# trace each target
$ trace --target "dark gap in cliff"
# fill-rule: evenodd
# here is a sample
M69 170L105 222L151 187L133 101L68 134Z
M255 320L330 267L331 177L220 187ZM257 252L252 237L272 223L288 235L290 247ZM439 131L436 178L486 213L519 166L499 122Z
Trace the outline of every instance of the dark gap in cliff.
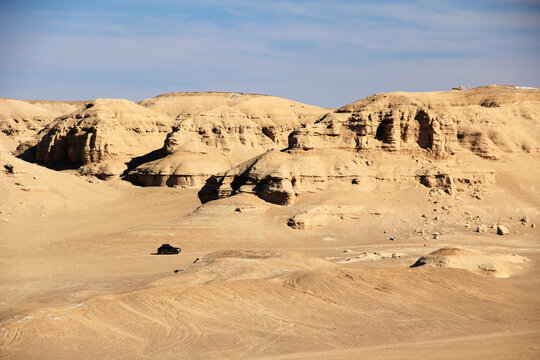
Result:
M19 144L14 154L16 157L27 162L37 164L36 152L37 150L37 145L33 145L29 143L22 143L20 144Z
M407 139L409 134L410 129L408 123L402 122L401 136L401 140L402 142L406 142Z
M219 188L222 184L223 180L223 177L218 178L218 177L211 175L206 181L204 186L200 189L198 193L198 197L202 204L215 200L219 199L219 193L218 195Z
M376 139L384 143L390 143L392 138L392 136L393 120L390 118L385 118L379 125L377 128L375 138Z
M263 134L269 138L274 142L276 142L276 132L274 128L272 127L262 127L262 130Z
M415 117L419 124L419 130L417 143L421 148L426 149L431 149L433 142L433 130L430 125L430 121L429 117L426 112L420 110Z
M238 175L234 177L232 182L231 183L231 188L233 193L236 193L239 189L242 186L246 184L249 179L249 178L246 172L245 173Z
M253 190L256 196L268 202L281 205L287 205L290 201L291 195L285 191L281 191L275 185L281 181L281 179L267 176L256 184Z
M91 149L95 149L96 148L97 136L97 132L95 131L91 132L89 132L90 139L90 143L89 145Z

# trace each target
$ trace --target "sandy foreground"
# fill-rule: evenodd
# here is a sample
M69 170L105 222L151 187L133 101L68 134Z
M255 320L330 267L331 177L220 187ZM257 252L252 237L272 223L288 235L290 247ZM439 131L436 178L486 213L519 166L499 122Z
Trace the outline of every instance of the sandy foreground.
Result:
M483 200L457 201L447 195L433 194L419 185L401 189L390 185L381 186L377 192L343 192L308 195L292 207L269 204L251 195L241 195L201 205L195 191L172 188L140 188L118 181L90 185L96 194L90 202L65 210L60 207L36 218L34 213L1 222L1 350L3 358L63 359L208 358L301 359L401 359L405 358L476 359L536 358L540 355L539 276L539 245L536 231L519 221L526 203L513 197L505 198L506 207L493 208L491 202L499 201L497 191ZM443 268L408 268L418 257L450 244L493 256L514 256L527 260L505 263L509 277L486 276L461 269ZM356 217L333 220L325 226L307 230L294 230L285 224L290 215L309 205L357 204ZM481 223L502 220L511 225L512 233L500 237L491 230L477 235L472 228L479 221L465 221L465 212L481 217ZM182 247L182 254L169 256L151 255L162 242ZM451 210L434 222L421 216L443 206ZM414 228L423 229L431 236L426 241ZM431 233L441 233L434 241Z

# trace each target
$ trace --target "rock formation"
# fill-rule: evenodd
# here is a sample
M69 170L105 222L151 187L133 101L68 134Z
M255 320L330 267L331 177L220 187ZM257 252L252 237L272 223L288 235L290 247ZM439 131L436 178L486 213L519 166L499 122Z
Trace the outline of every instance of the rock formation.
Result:
M357 178L358 174L364 174L369 173L358 154L342 150L326 151L322 150L309 152L287 151L271 151L249 160L224 173L211 177L199 193L200 200L204 202L244 192L253 193L267 201L278 204L289 204L293 202L295 197L313 191L321 191L326 188L328 180L334 178L350 182Z
M173 93L142 101L141 105L163 113L176 119L177 125L167 137L163 147L164 157L141 165L129 173L129 177L132 181L145 185L189 186L201 187L209 176L225 171L270 149L281 149L287 146L287 136L292 130L314 122L329 110L270 96L228 93Z
M176 93L163 94L156 97L142 101L140 105L165 114L179 121L190 119L192 123L186 123L185 129L200 132L203 142L210 146L214 140L226 149L236 142L243 143L266 137L281 148L285 148L287 144L287 137L289 133L305 124L314 123L330 110L273 96L236 93L202 92ZM231 139L225 139L229 133ZM253 139L248 138L253 135ZM262 145L266 143L264 139Z
M81 109L70 114L58 118L44 128L40 133L42 137L37 146L36 157L39 162L44 163L67 162L76 166L91 164L118 159L127 161L135 157L144 155L161 147L166 136L172 127L173 121L167 117L127 100L117 99L98 99L87 104Z
M300 230L310 229L326 225L328 223L338 220L349 220L353 219L358 220L361 215L367 215L364 210L365 206L337 205L311 205L304 208L287 220L287 225L294 229L302 229Z
M487 86L464 91L455 90L446 92L376 94L345 106L326 116L310 127L293 132L289 141L289 148L309 149L315 147L345 148L359 151L377 149L415 153L427 153L444 157L464 148L484 158L497 159L500 152L511 151L540 151L538 140L540 133L537 125L540 102L540 91L503 86ZM514 123L519 120L519 127Z
M500 159L507 152L538 152L540 135L540 91L501 86L492 86L473 89L431 93L398 93L374 95L343 107L313 123L293 131L289 136L287 149L281 152L268 152L221 174L211 177L200 192L201 201L207 201L232 195L241 192L251 192L268 201L280 204L291 204L295 197L307 192L323 190L331 179L359 184L367 179L408 181L415 180L428 187L439 188L452 195L456 185L470 186L495 182L495 171L489 163L481 161Z
M41 131L36 157L42 163L68 162L81 168L82 173L108 178L127 173L130 180L143 185L201 187L201 200L206 201L243 192L253 193L266 200L281 204L289 204L298 196L308 192L324 190L331 181L344 181L355 184L375 180L414 181L428 187L441 189L452 196L459 186L482 186L496 181L492 162L512 152L537 153L540 149L540 91L510 86L489 86L477 88L457 89L445 92L376 94L333 111L271 96L230 93L172 93L145 100L138 104L125 100L99 99L70 114L59 117ZM401 165L395 167L396 158Z
M453 268L462 269L485 275L490 275L498 277L509 277L512 271L517 266L513 264L520 264L527 261L527 258L515 255L510 255L488 256L472 251L459 248L450 247L446 247L437 250L425 256L420 257L411 267L426 267Z

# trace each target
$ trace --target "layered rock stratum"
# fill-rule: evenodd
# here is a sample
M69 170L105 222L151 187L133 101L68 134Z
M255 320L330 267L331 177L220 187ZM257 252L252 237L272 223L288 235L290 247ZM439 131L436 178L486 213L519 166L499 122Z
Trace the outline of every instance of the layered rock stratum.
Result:
M79 166L101 163L113 160L119 160L125 162L160 148L167 134L171 130L173 123L171 119L128 100L118 99L98 99L86 104L83 108L67 115L59 117L49 124L40 132L41 137L36 149L36 158L38 162L49 164L64 162ZM125 169L120 165L115 170L109 166L108 169L112 170L112 174L104 175L117 175ZM98 174L103 174L104 165L96 167Z
M209 176L225 171L270 149L282 149L286 147L288 134L293 130L314 122L329 110L272 96L232 93L172 93L145 100L139 104L174 118L177 124L165 141L162 151L162 158L140 165L130 172L129 178L135 182L145 185L157 185L201 187Z
M374 180L416 181L428 187L439 188L452 195L461 184L489 184L496 180L494 161L503 161L506 153L538 153L540 147L539 138L540 92L536 89L507 86L486 86L477 88L462 88L444 92L375 94L332 111L272 96L234 93L168 93L136 103L126 100L100 99L87 103L80 109L57 118L42 129L37 136L36 159L44 164L67 163L80 168L81 173L106 179L124 175L132 182L147 186L178 186L199 188L201 201L207 201L244 192L253 193L268 201L280 204L291 204L297 196L316 191L323 191L333 180L361 185ZM35 121L47 122L46 117L72 109L77 104L47 103L50 110L44 111L45 103L4 100L3 112L7 117L16 118L14 106L29 119L22 131L4 124L4 132L12 134L37 129ZM402 166L392 165L397 158Z
M453 90L448 92L379 94L354 102L326 115L314 123L291 132L288 139L288 147L279 153L268 152L221 174L211 177L201 192L201 200L207 201L245 191L252 192L271 202L288 205L298 196L308 192L324 190L330 180L337 180L358 183L367 179L414 179L429 187L440 188L452 195L457 184L483 184L495 181L495 172L492 161L500 160L508 153L538 153L540 134L540 94L538 90L504 86L490 86L466 90Z

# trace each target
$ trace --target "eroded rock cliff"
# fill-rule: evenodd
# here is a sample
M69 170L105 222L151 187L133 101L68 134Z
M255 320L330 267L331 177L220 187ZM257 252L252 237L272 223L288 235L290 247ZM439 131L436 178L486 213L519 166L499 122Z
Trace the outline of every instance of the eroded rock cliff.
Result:
M268 152L223 173L210 178L200 192L201 201L207 201L243 192L251 192L270 202L289 205L296 197L308 192L324 190L331 181L343 181L361 184L371 180L414 181L431 188L437 188L453 196L457 188L467 187L473 194L477 187L494 182L496 172L487 161L500 159L507 152L538 152L540 148L540 91L506 86L492 86L473 89L431 93L399 93L374 95L343 107L313 123L293 131L289 136L287 149L281 152Z
M273 96L237 93L200 92L192 93L174 93L164 94L140 102L141 105L174 118L179 121L192 120L191 124L185 126L200 131L204 142L209 143L213 139L217 142L223 142L223 137L212 135L213 131L216 135L228 133L233 135L228 144L224 143L225 148L236 142L250 141L245 139L252 131L255 137L261 139L261 135L266 137L283 148L287 146L287 137L290 132L304 124L314 123L330 110Z
M97 100L70 114L56 119L41 132L42 137L37 149L37 159L44 163L66 161L81 167L83 173L109 178L125 173L132 182L150 186L174 186L201 187L200 198L205 201L244 192L253 193L268 201L288 205L297 197L309 192L322 191L335 181L361 186L376 181L410 181L454 195L459 188L467 187L473 194L480 187L495 181L497 171L492 165L510 153L537 154L540 149L540 90L510 86L488 86L471 89L457 89L445 92L376 94L333 111L271 96L230 93L176 93L160 95L137 104L126 100Z
M497 159L501 152L536 151L540 149L539 139L538 118L540 103L540 91L523 89L507 86L490 86L464 90L454 90L445 92L376 94L345 106L319 120L311 126L294 131L290 136L289 148L310 149L316 147L353 149L358 151L377 149L415 153L426 153L443 157L465 149L469 150L482 157L490 159Z
M141 156L161 147L166 136L173 126L173 120L164 115L155 112L130 101L121 99L98 99L87 104L81 109L70 114L58 118L44 128L40 133L42 137L37 146L36 155L37 160L42 163L68 162L76 166L98 163L115 159L128 160L134 157Z
M330 110L311 106L271 96L229 93L175 93L163 95L141 102L142 105L176 118L177 124L165 141L163 148L164 157L141 165L130 172L129 177L132 181L145 185L157 185L201 187L209 176L225 171L238 164L272 149L282 149L286 147L288 134L294 129L312 123Z

